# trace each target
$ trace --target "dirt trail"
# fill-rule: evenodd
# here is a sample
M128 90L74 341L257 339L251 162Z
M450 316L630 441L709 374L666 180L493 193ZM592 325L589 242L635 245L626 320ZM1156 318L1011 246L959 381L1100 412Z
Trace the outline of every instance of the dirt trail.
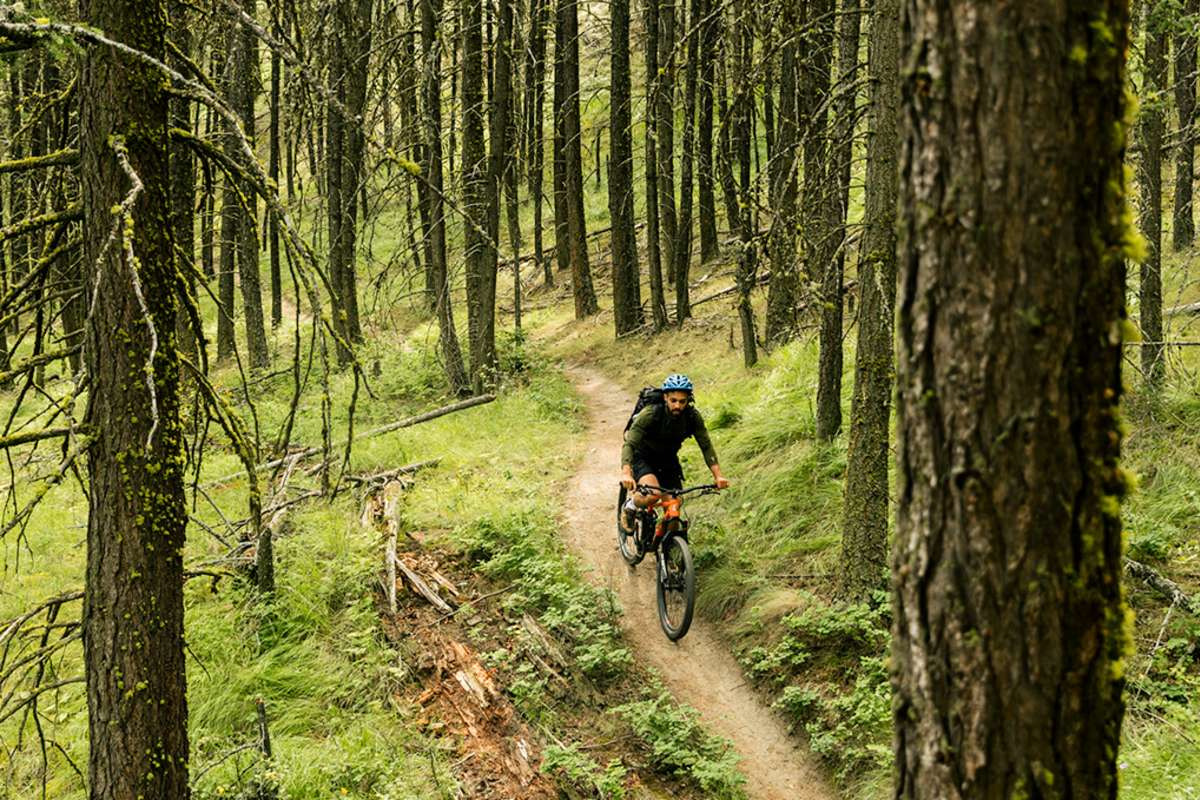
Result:
M631 571L618 552L614 528L621 433L634 399L624 391L591 369L575 367L567 372L586 401L588 427L585 459L571 486L567 514L569 543L594 572L594 579L613 590L625 611L622 624L641 661L655 668L676 698L698 709L708 729L731 740L741 757L749 795L760 800L828 800L836 797L807 753L794 743L780 720L760 702L747 683L740 667L703 620L695 619L688 634L679 644L669 642L661 631L657 617L652 558Z

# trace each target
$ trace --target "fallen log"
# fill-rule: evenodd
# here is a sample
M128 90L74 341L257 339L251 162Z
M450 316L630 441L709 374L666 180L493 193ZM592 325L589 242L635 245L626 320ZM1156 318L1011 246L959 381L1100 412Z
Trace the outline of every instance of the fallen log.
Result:
M417 462L391 470L363 475L347 474L345 480L355 483L368 486L379 484L385 486L403 476L415 473L423 469L434 467L441 463L441 458Z
M359 433L354 436L354 441L421 424L443 416L492 402L496 399L495 395L487 394L466 399L452 404ZM311 447L259 465L255 469L259 472L276 468L292 458L303 459L322 453L323 447ZM243 472L239 471L210 482L205 486L213 486L228 483L242 476Z
M1132 559L1126 558L1124 564L1126 572L1133 576L1168 600L1173 604L1194 615L1200 616L1200 602L1194 601L1175 583L1156 570L1145 564Z

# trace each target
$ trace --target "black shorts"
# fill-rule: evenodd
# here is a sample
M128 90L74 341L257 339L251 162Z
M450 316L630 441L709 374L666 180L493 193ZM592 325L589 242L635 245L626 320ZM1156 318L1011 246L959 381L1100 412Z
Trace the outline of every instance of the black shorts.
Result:
M677 457L673 456L651 460L646 459L635 453L631 466L636 480L640 482L643 476L649 474L654 474L663 488L682 489L684 477L682 467Z

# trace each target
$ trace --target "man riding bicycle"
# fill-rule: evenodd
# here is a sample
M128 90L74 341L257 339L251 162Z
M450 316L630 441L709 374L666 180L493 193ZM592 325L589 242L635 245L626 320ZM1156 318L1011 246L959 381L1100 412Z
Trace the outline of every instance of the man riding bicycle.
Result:
M719 490L729 486L729 481L722 476L716 453L701 415L693 404L693 384L687 376L673 373L662 384L663 404L651 403L639 412L626 433L622 450L622 485L630 492L620 520L626 531L633 531L637 509L649 506L659 498L658 494L643 494L632 491L638 485L680 490L683 483L683 471L677 454L686 438L695 438Z

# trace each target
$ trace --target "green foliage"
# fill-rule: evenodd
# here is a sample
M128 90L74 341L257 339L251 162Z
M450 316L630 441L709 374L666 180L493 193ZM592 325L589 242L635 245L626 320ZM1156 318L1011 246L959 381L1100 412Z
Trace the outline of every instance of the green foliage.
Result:
M612 761L602 768L574 745L560 746L551 744L543 753L542 772L556 776L561 784L566 784L576 789L590 792L602 800L622 800L626 797L625 782L627 771L619 761Z
M727 741L706 733L697 722L697 713L692 709L675 704L666 691L647 691L647 698L620 706L611 711L630 724L634 731L648 749L651 766L662 772L691 779L711 798L742 798L744 779L737 769L738 758Z
M455 534L453 538L478 565L479 572L499 580L512 581L516 586L506 595L505 604L510 610L534 614L543 626L571 648L571 655L588 677L603 686L624 676L633 660L631 653L622 644L619 631L613 621L617 608L611 593L590 587L568 566L559 541L553 535L553 514L546 508L536 506L520 512L481 518ZM514 624L514 633L519 633L519 624Z

